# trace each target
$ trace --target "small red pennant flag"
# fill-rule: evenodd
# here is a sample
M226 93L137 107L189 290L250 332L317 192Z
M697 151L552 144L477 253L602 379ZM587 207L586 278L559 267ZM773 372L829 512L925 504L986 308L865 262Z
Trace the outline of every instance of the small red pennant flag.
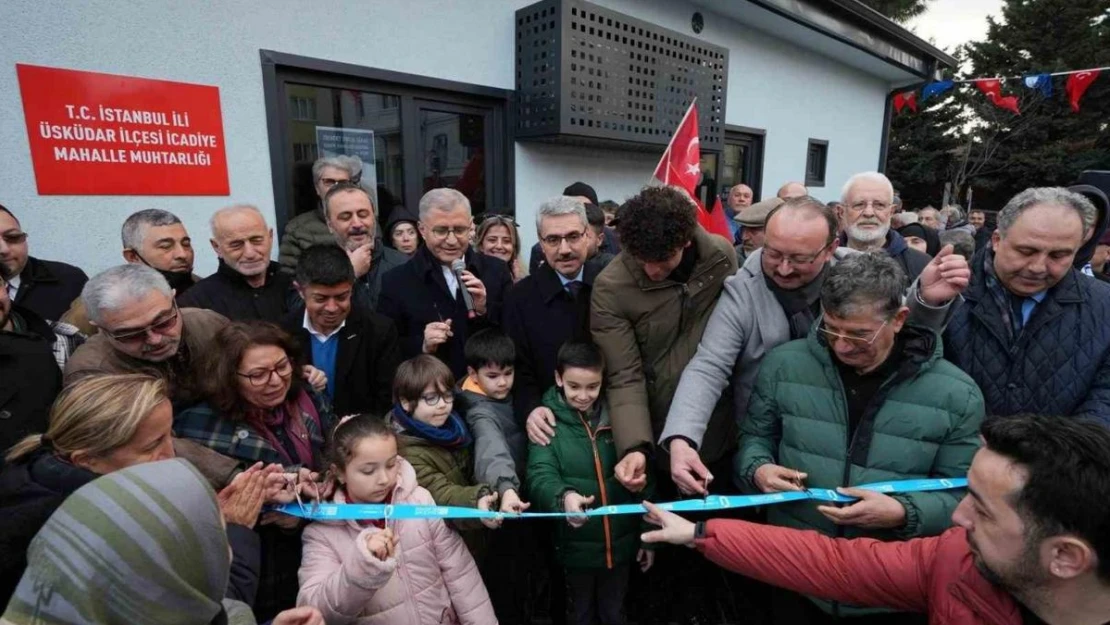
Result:
M914 112L917 113L916 91L908 91L895 94L893 98L893 104L897 114L901 114L903 109L907 106Z
M1073 111L1078 112L1080 108L1079 102L1085 92L1099 74L1101 70L1087 70L1070 75L1066 83L1066 89Z
M1017 115L1020 115L1018 102L1018 98L1014 96L1009 96L1003 97L1001 94L1001 82L996 79L985 79L974 81L976 85L995 106L1012 112Z

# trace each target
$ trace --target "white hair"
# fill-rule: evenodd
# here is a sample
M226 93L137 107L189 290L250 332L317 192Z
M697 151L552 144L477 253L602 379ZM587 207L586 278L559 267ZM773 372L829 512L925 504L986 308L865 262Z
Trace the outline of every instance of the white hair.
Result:
M335 155L320 158L314 162L312 169L313 182L314 186L319 183L322 174L322 170L327 167L332 167L346 172L350 178L360 178L363 170L363 162L359 156L355 155Z
M554 217L571 214L576 215L580 218L583 227L588 227L588 220L584 203L580 200L566 196L561 196L550 199L541 204L537 213L536 221L537 233L542 236L542 222L545 217Z
M238 204L218 209L212 216L209 221L211 232L213 238L218 238L217 225L220 218L226 215L242 212L252 212L258 215L265 225L266 221L261 211L255 206L247 204Z
M919 217L917 213L907 211L900 212L893 215L892 220L899 220L902 225L907 225L913 223L919 223Z
M863 172L856 174L849 178L843 187L841 193L841 202L848 206L848 197L855 185L861 182L874 182L883 184L888 190L888 202L893 203L894 195L894 191L892 183L884 174L877 172Z
M471 207L468 198L463 194L455 189L447 188L437 188L429 191L422 196L419 202L419 217L422 221L432 209L436 209L445 211L449 211L459 208L464 208L469 215L471 212Z
M81 293L81 300L85 304L90 321L101 323L105 311L117 310L128 304L146 297L154 290L172 299L173 292L165 278L156 270L143 264L124 264L104 271L92 277L86 284Z

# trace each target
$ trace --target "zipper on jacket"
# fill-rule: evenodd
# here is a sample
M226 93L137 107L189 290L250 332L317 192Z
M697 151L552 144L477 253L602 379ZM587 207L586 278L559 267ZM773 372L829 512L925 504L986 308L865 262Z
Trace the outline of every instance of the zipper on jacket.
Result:
M593 454L595 469L595 474L600 490L601 506L609 506L607 491L604 482L604 476L597 444L596 434L610 428L603 426L599 427L597 431L592 430L589 424L580 412L575 411L586 430L591 442L591 449ZM609 516L601 516L605 540L606 556L606 569L613 569L612 542Z

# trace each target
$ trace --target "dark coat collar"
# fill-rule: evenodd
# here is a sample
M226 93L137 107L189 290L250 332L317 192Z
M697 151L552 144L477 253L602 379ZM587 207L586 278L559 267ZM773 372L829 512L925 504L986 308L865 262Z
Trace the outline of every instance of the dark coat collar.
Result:
M239 288L248 289L255 289L248 282L245 276L244 276L229 266L222 259L218 261L217 273L221 278ZM281 267L280 263L274 261L270 261L266 273L266 279L264 284L261 288L266 288L275 284L275 276L279 274Z
M1060 281L1046 293L1046 300L1051 299L1060 303L1078 303L1085 300L1084 291L1081 280L1087 279L1074 268L1069 270ZM973 257L971 262L972 276L971 283L964 296L967 301L979 301L986 297L989 287L989 277L986 270L987 255L994 252L988 247L981 250Z
M566 293L566 289L556 271L548 263L543 263L534 274L538 290L544 302L549 303L561 293ZM583 266L582 275L582 282L592 288L594 281L604 266L589 259Z
M20 274L21 286L21 290L23 284L58 283L59 279L50 268L48 264L34 257L28 256L27 262L23 270Z

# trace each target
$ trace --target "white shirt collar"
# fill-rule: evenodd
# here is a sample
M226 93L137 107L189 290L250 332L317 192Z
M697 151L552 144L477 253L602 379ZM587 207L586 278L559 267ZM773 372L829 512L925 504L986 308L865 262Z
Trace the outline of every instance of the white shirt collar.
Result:
M326 335L316 330L311 323L306 309L306 311L304 315L303 326L313 338L322 343L326 342L344 328L345 324L345 320L333 331Z
M563 286L565 287L571 282L577 281L582 283L584 275L584 263L578 273L576 277L569 279L565 277L560 273L556 271L556 274L559 278Z
M14 302L19 290L21 282L20 276L16 275L6 280L7 284L7 288L11 301Z

